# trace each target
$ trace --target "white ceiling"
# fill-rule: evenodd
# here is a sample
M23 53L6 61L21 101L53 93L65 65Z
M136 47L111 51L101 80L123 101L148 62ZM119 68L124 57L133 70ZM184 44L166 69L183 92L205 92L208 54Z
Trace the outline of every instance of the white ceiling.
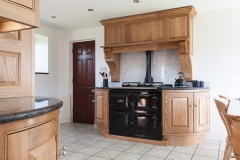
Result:
M197 13L228 8L240 7L240 0L142 0L138 3L134 3L133 0L40 0L40 21L41 25L47 26L59 30L72 30L97 27L101 26L100 20L108 19L125 16L138 14L151 12L180 7L187 6L191 5L195 7ZM90 8L94 10L92 13L87 10ZM50 16L55 16L58 17L54 19Z

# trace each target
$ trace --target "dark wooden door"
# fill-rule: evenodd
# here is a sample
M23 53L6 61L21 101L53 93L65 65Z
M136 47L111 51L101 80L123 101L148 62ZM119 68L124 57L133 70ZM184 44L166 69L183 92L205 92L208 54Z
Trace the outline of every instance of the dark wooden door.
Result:
M94 89L95 83L95 41L88 41L84 42L81 42L73 43L73 122L84 123L93 124L94 122L94 102L93 104L94 95L92 91Z

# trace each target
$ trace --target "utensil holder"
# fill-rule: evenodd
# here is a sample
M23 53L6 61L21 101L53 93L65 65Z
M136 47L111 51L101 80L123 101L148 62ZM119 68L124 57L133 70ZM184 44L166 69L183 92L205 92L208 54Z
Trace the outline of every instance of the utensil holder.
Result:
M103 79L103 87L108 87L108 79Z

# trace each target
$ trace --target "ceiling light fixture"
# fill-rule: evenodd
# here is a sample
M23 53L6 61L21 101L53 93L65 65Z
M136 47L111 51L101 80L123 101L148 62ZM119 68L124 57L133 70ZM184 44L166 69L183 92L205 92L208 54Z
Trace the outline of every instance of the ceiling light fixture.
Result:
M51 18L56 18L56 16L51 16Z
M93 11L93 9L88 9L88 11Z
M139 0L133 0L134 3L139 3Z

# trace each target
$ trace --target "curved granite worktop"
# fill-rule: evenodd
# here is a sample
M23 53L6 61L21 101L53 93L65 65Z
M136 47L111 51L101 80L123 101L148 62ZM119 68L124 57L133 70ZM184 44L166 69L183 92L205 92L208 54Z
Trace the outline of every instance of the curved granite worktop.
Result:
M0 98L0 124L7 123L20 120L34 117L49 113L50 112L58 109L63 106L63 102L60 100L55 98L43 97L20 97L16 98Z

